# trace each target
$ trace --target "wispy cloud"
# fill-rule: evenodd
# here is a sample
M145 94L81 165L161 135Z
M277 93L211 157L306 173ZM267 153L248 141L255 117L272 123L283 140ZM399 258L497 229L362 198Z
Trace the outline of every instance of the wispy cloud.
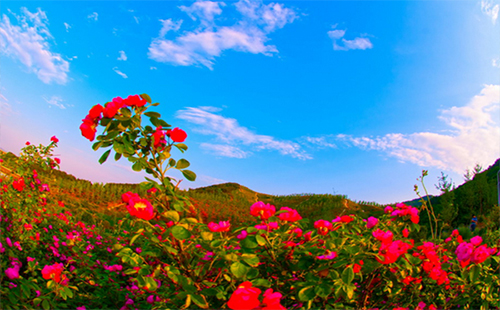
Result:
M327 32L328 36L332 39L333 43L333 49L337 51L360 50L370 49L374 46L369 39L364 37L357 37L351 40L348 40L344 38L346 30L335 29Z
M122 61L126 61L127 59L127 57L124 51L119 51L120 56L117 59L117 60Z
M490 0L482 0L481 3L481 9L484 14L491 18L493 24L496 24L496 20L497 21L500 8L500 4L494 4L494 2Z
M224 144L223 144L202 143L201 142L200 147L213 153L213 154L225 157L238 158L244 158L248 157L251 153L250 152L246 152L235 146Z
M304 139L304 143L313 145L319 148L338 148L336 144L328 140L332 140L332 136L322 136L320 137L305 137Z
M98 21L98 13L96 12L94 12L90 14L87 17L89 20Z
M56 106L57 107L61 109L66 109L66 107L63 103L62 104L63 100L61 97L57 96L52 96L50 97L44 96L41 97L50 105Z
M0 23L0 44L1 52L13 58L18 60L23 64L31 71L37 74L38 78L45 83L55 82L61 84L65 84L68 78L67 73L69 70L69 63L61 57L61 55L50 51L49 40L54 39L47 28L48 20L45 12L39 9L34 14L23 7L19 16L11 12L17 21L18 25L13 25L8 17L4 14Z
M500 85L485 85L479 95L474 96L466 106L456 107L441 111L439 119L449 126L450 130L448 134L427 132L408 134L391 133L380 137L355 137L347 135L339 135L335 138L350 145L366 150L374 150L383 152L404 162L411 162L424 167L436 167L440 169L462 173L466 167L472 167L477 163L488 164L500 157L500 122L498 118L500 111Z
M13 113L11 105L8 103L8 99L4 96L1 93L0 95L0 114L5 116L10 115Z
M114 67L113 70L114 71L119 75L124 78L127 79L128 77L127 75L119 70L118 69L117 67Z
M500 58L494 58L496 59L492 59L492 66L498 68L500 68Z
M202 134L214 136L217 142L223 143L205 143L200 146L219 155L228 157L243 158L248 156L252 153L248 149L255 151L266 150L272 150L277 151L281 154L304 160L312 157L304 151L299 144L291 141L279 140L271 136L255 134L245 127L239 125L237 120L219 115L214 113L215 109L212 107L197 108L189 107L184 110L178 111L176 117L185 120L199 126L195 130Z
M293 10L277 3L264 4L260 1L252 0L241 0L227 9L235 8L241 17L231 26L218 26L216 17L220 15L229 20L222 8L227 6L224 2L198 1L189 6L179 6L180 10L188 14L191 19L200 23L195 30L181 33L171 40L165 37L170 31L177 32L184 21L161 20L162 26L158 37L153 40L149 48L149 58L161 62L184 66L199 65L212 69L216 58L227 50L270 56L279 52L275 46L267 44L269 34L295 20L298 16Z
M65 29L66 27L66 32L69 32L69 30L71 27L68 23L64 23Z

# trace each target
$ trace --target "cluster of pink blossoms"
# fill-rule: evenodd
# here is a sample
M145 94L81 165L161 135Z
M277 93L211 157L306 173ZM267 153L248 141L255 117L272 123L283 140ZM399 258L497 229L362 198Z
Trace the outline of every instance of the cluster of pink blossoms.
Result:
M61 263L56 263L52 265L46 265L42 270L42 275L44 279L49 280L54 280L54 281L63 285L67 285L69 279L65 276L67 275L62 274L64 270L64 265Z
M224 232L229 231L231 224L230 225L229 221L220 221L218 224L213 222L211 222L207 225L210 231L215 232Z
M372 234L375 238L381 242L379 253L383 258L383 261L377 257L377 261L383 264L387 264L394 263L400 256L404 254L414 246L404 242L400 240L393 241L393 233L390 231L385 232L380 229L376 229Z
M280 299L282 298L282 294L277 292L273 292L273 289L267 289L263 295L264 297L261 304L259 297L261 293L260 289L253 287L252 283L248 281L245 282L241 283L233 293L228 302L227 305L230 309L247 310L257 309L268 310L285 310L287 309L280 304Z
M483 239L479 236L476 236L470 239L470 243L464 242L460 243L457 248L455 252L460 263L462 267L466 266L471 262L477 264L484 262L488 257L496 252L496 250L492 248L488 248L486 244L481 244Z
M442 255L446 250L435 244L431 242L424 242L424 244L417 247L418 252L414 252L413 256L418 257L422 260L422 267L424 271L428 273L429 277L434 280L436 280L438 285L445 284L449 284L450 281L448 277L448 273L443 270L441 266L442 262L446 262L450 259L446 255Z
M390 206L388 206L384 209L385 213L389 213L394 217L400 217L409 216L412 223L418 224L420 219L418 213L419 212L417 208L406 205L403 203L398 203L395 209Z

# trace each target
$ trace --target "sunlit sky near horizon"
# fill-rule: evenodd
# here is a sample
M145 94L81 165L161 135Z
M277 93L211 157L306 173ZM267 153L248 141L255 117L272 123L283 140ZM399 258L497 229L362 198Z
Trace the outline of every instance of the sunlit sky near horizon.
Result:
M26 142L48 144L53 134L60 139L56 153L61 159L61 169L81 178L97 182L135 183L143 181L143 175L133 172L125 159L98 164L102 150L94 152L89 141L81 136L79 126L90 108L97 103L103 104L115 97L146 93L161 106L156 108L167 122L186 131L189 150L182 156L191 162L191 169L199 175L195 182L182 181L181 188L192 188L227 182L236 182L258 192L277 195L308 193L345 194L351 199L389 203L417 198L413 188L423 169L430 171L425 184L433 195L438 176L444 171L458 185L462 184L464 171L480 163L485 169L500 157L500 40L499 1L274 1L239 0L232 1L2 1L0 10L0 148L17 154ZM180 173L172 173L173 178L182 178Z

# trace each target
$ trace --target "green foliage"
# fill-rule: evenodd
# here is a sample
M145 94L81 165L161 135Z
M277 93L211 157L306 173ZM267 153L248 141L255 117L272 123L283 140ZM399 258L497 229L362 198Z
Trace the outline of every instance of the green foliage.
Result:
M256 193L236 184L226 184L185 193L191 197L184 197L165 174L165 167L184 169L190 165L181 159L176 161L157 152L151 139L152 129L141 125L141 115L147 116L153 125L170 126L155 112L145 112L149 106L121 109L115 118L101 120L106 132L99 136L95 148L108 147L129 160L155 177L139 185L110 185L96 184L48 172L50 181L61 183L61 188L54 186L48 192L40 174L22 163L34 162L38 165L50 164L53 146L29 148L13 165L19 175L2 179L2 199L0 203L0 239L2 251L0 286L2 308L74 309L83 306L89 309L165 309L217 309L245 307L249 305L230 306L240 294L263 307L276 308L269 302L271 291L275 302L288 309L374 309L413 308L421 302L442 309L497 308L500 298L496 283L500 282L498 247L499 232L486 226L473 234L465 227L453 232L445 242L438 236L445 213L435 215L435 210L444 203L425 205L419 210L403 205L395 206L397 212L386 213L377 205L355 203L340 195L297 195L277 197ZM202 204L190 206L190 200L201 203L210 199L217 201L214 217L222 217L223 222L206 224L209 215L201 215L201 220L195 218L196 210L207 211ZM115 206L124 213L103 212L98 200L107 195L120 199L125 189L136 190L124 196L124 203ZM292 211L278 210L292 204L303 217L287 217ZM431 239L409 239L427 229L431 231ZM419 226L415 211L423 218L427 215L430 225ZM472 248L472 256L463 259L463 244ZM146 94L141 96L152 106L156 106ZM178 150L186 151L185 145L177 144ZM377 214L378 220L365 219L373 215ZM71 202L58 199L74 197ZM488 207L486 199L483 208L492 212ZM140 212L152 211L151 215Z

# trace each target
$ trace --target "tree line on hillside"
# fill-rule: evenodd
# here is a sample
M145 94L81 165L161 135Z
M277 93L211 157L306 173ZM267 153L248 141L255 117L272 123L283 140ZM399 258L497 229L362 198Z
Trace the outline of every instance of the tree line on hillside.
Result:
M432 205L439 220L442 221L442 226L444 230L450 230L461 227L468 227L473 216L476 215L479 220L478 228L491 226L494 229L499 227L498 190L497 186L498 182L497 176L500 168L500 159L497 159L495 163L483 172L481 166L477 165L472 173L469 169L464 175L465 183L455 188L452 180L448 178L445 174L442 174L436 187L441 191L441 195L430 197L429 201ZM422 212L421 215L423 222L428 222L427 215Z

